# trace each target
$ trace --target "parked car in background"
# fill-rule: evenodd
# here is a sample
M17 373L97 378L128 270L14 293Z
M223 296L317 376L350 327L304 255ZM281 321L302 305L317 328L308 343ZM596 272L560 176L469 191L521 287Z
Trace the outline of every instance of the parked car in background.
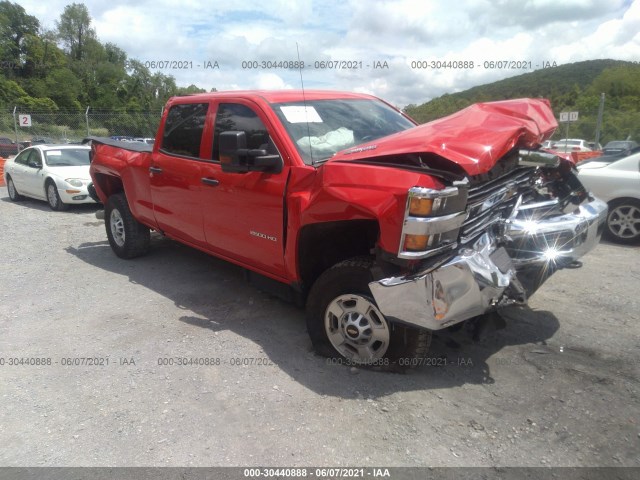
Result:
M635 151L639 146L637 142L633 141L611 141L606 144L603 150L603 155L619 155L620 157L629 155Z
M600 151L602 150L602 146L600 143L592 142L588 142L587 145L592 151Z
M32 139L31 143L32 145L51 144L56 143L49 137L40 137Z
M87 189L91 181L89 170L90 161L89 159L90 147L86 146L60 145L38 145L25 149L12 159L5 161L4 174L9 196L12 201L19 201L24 196L47 201L52 210L65 210L70 204L95 203Z
M592 150L588 145L588 141L581 139L561 139L553 143L551 150L567 153L568 152L587 152Z
M16 143L9 138L5 137L0 137L0 157L7 157L15 155L21 151L24 147L21 145Z
M587 189L591 190L595 195L609 204L609 210L606 221L605 235L610 239L617 242L627 244L635 244L640 243L640 152L612 162L599 161L601 157L577 166L579 172L578 177Z

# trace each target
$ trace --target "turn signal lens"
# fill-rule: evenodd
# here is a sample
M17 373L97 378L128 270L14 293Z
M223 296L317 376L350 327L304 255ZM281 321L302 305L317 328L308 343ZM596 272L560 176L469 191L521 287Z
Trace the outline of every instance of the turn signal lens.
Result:
M425 251L428 247L429 235L421 235L405 234L404 249L406 251Z
M427 198L415 197L410 198L409 214L413 216L428 216L432 213L433 203L433 199Z

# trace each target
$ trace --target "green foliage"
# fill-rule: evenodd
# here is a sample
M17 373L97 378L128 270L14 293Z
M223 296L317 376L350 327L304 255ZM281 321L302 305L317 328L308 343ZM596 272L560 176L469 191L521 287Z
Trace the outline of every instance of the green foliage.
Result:
M183 87L177 88L176 92L175 94L179 96L184 96L194 94L202 93L206 93L206 89L202 89L192 84L187 87Z
M24 40L27 35L36 35L39 28L39 22L36 17L27 14L23 7L8 1L4 0L0 2L0 52L2 61L16 64L20 62L20 56L24 53ZM14 69L5 69L12 75Z
M58 107L54 101L47 97L43 98L36 98L28 96L23 96L18 99L16 103L16 107L17 105L21 111L33 111L50 113L58 110Z
M95 31L91 26L91 17L87 8L84 4L74 3L66 6L61 16L59 21L56 22L58 37L64 44L67 52L73 60L80 61L87 57L88 45L90 45L90 41L96 39Z
M153 73L140 62L128 59L126 52L113 43L101 43L95 34L89 10L82 2L67 5L56 23L55 31L41 30L38 20L29 14L19 5L6 0L0 0L0 59L7 68L0 69L0 111L11 112L16 105L23 113L41 113L33 117L33 130L54 137L80 136L86 133L85 109L90 107L92 117L91 133L103 135L126 134L146 137L155 135L161 110L169 97L207 91L194 85L177 87L174 77L158 72ZM0 122L12 121L0 127L13 130L12 116L0 115Z
M27 92L16 82L12 80L7 80L1 77L0 78L0 102L8 105L12 103L17 101L20 97L28 96Z
M590 140L594 140L601 93L605 93L605 103L600 140L602 144L610 140L623 139L630 135L635 139L640 138L640 65L622 61L610 60L592 60L543 69L451 94L446 94L419 106L409 105L403 110L421 124L451 114L473 103L525 97L534 98L539 97L548 98L557 117L564 111L579 111L579 121L570 125L569 136ZM561 124L552 138L563 138L566 134L566 125Z

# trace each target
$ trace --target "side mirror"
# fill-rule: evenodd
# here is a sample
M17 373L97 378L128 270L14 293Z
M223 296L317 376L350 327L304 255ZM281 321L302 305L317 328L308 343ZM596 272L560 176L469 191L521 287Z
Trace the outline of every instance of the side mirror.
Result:
M247 149L246 134L242 131L228 131L220 134L219 139L219 158L221 163L222 171L226 173L245 173L251 171L257 171L276 174L281 172L283 168L283 161L280 155L269 155L265 149Z

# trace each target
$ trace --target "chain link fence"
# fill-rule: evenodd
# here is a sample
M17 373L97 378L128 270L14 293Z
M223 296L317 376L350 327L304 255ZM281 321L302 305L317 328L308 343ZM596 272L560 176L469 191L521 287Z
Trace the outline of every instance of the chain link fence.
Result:
M0 111L0 137L4 138L25 146L35 143L76 143L88 136L116 137L130 140L155 137L156 131L159 124L162 112L125 112L88 109L84 112L59 112L53 113L47 112L23 111L16 108L12 111Z

